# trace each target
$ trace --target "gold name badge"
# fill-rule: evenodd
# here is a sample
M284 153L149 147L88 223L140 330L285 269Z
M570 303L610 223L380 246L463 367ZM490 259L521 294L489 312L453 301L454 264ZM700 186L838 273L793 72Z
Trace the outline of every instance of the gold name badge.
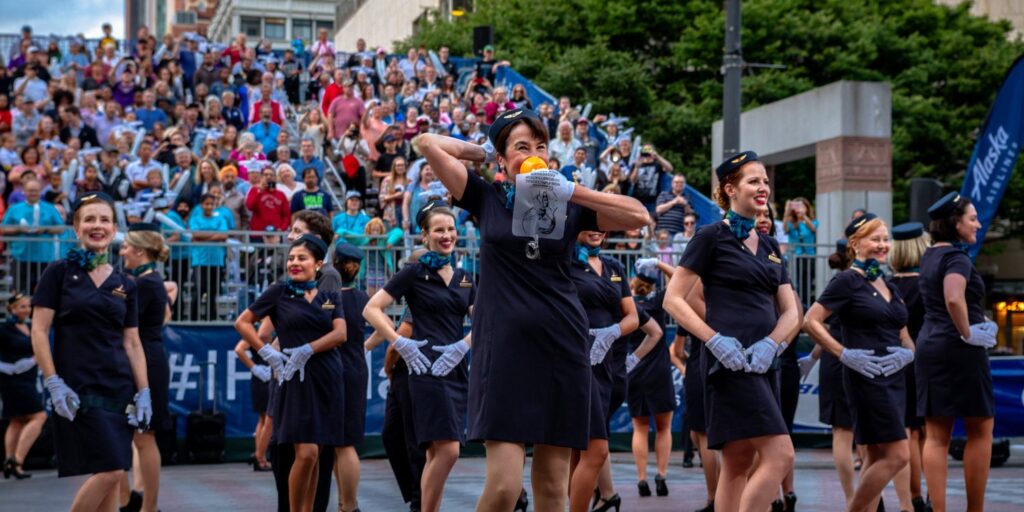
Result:
M332 303L331 304L330 299L322 304L321 308L325 310L334 310L336 305Z
M119 286L119 287L111 291L113 295L122 299L126 299L127 295L125 291L123 290L123 286Z
M769 254L768 257L769 261L770 261L777 264L781 264L782 260L774 254Z
M619 275L615 274L613 274L610 279L611 282L620 282L623 280L622 279Z
M473 283L469 282L466 278L463 278L463 280L459 282L459 287L462 288L471 288Z

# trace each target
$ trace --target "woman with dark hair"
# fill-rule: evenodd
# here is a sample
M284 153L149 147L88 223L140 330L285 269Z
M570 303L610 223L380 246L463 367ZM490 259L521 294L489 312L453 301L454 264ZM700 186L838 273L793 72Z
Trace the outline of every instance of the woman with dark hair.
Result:
M274 436L278 444L294 444L294 461L288 477L289 510L308 511L312 509L317 487L317 463L320 450L342 445L344 429L343 404L337 392L343 385L341 356L335 348L346 340L346 326L338 293L317 290L316 276L322 267L328 245L316 236L306 234L291 243L287 264L289 279L270 286L234 323L242 338L277 372L279 385L274 410ZM272 318L282 350L278 351L259 337L254 323L265 317Z
M18 481L32 476L21 471L21 465L38 436L46 420L42 394L36 390L38 370L33 356L28 319L32 311L30 297L16 291L7 301L7 319L0 327L0 402L2 406L0 417L8 423L4 436L4 453L8 456L3 465L4 480L14 476Z
M919 290L920 260L930 245L931 238L924 230L922 223L911 222L896 226L892 229L893 243L888 265L895 273L890 280L897 288L908 309L908 318L907 327L911 338L916 340L924 321L924 309ZM906 405L905 424L910 447L910 463L893 479L902 510L922 512L926 509L926 503L922 495L921 481L922 473L921 459L923 444L923 436L924 418L917 413L916 373L914 365L908 365L905 372L906 380Z
M724 161L716 170L719 181L716 200L727 212L725 220L701 228L688 245L668 286L664 307L690 335L705 342L701 370L705 375L705 410L709 448L722 451L721 472L715 499L715 510L731 511L743 509L766 510L777 495L780 484L793 463L793 447L779 404L778 380L772 369L775 359L798 329L799 321L795 296L780 255L778 242L754 229L756 212L766 207L770 189L766 171L754 152L747 151ZM685 299L698 282L702 282L706 317L702 317ZM755 455L759 456L759 465L749 474Z
M145 358L139 337L136 286L128 276L107 263L107 254L116 230L113 200L102 192L81 197L74 207L73 224L82 248L70 249L67 258L51 264L44 272L33 298L32 347L55 411L54 424L59 477L92 474L80 487L70 507L72 511L112 510L117 507L119 481L132 462L132 434L135 429L147 430L153 411ZM51 326L55 332L52 352L50 341Z
M120 492L122 504L138 504L140 509L147 512L156 511L160 479L161 454L156 443L155 431L171 428L171 418L169 410L169 385L170 371L162 335L163 326L170 320L171 306L178 290L173 286L170 294L163 277L156 269L157 261L167 261L170 251L159 231L159 226L148 223L135 223L130 225L120 252L125 270L132 275L137 288L139 331L145 357L153 404L153 414L148 432L135 432L134 443L137 453L135 462L133 487L129 488L127 472L122 479Z
M407 265L370 299L362 314L376 331L388 339L409 367L408 387L411 404L411 418L416 444L426 447L426 461L420 482L422 510L432 512L440 510L445 483L459 456L460 446L465 440L464 430L468 380L468 364L464 358L472 343L471 335L464 335L463 323L467 314L471 314L475 293L472 276L451 264L457 237L454 214L443 201L435 201L424 206L417 215L417 224L421 227L427 252L414 264ZM404 297L415 320L412 338L402 337L395 330L385 308Z
M952 192L929 207L929 232L935 244L921 256L919 287L925 310L924 320L918 340L919 350L915 368L917 380L917 413L925 418L924 472L933 511L946 511L947 455L955 418L963 417L967 438L963 459L968 510L982 510L990 465L994 418L994 396L987 350L997 344L998 327L984 316L982 306L985 296L984 282L966 253L967 247L978 242L977 235L980 225L976 209L969 199Z
M905 376L902 370L914 361L914 344L907 329L907 309L895 285L878 278L882 276L880 265L886 261L890 250L888 226L873 214L868 213L853 220L845 229L849 248L854 256L852 267L836 275L805 315L805 329L823 349L835 355L844 366L843 381L852 411L855 443L865 446L866 455L859 483L847 505L850 512L875 512L882 491L888 483L909 461L909 449L904 425L905 405ZM843 338L842 344L830 335L824 320L834 314L839 316Z
M586 230L579 233L577 240L577 256L570 268L570 276L578 291L579 299L586 313L591 341L590 351L591 377L589 409L590 436L586 450L574 451L570 487L570 511L585 511L600 473L608 455L608 427L613 405L613 389L620 377L612 366L612 343L637 329L639 320L624 269L616 259L599 255L605 232ZM619 509L622 500L616 493L603 496L598 490L595 510Z
M544 122L533 111L516 109L500 114L489 130L490 143L483 146L429 133L420 136L420 150L459 207L478 218L481 234L480 293L473 320L474 349L469 398L469 439L486 441L487 475L478 510L512 510L521 492L525 444L533 444L533 496L538 510L563 510L568 487L570 449L586 449L590 437L587 405L590 394L590 374L587 321L576 287L568 277L578 232L585 230L619 231L637 228L650 222L645 207L635 199L578 188L551 172L555 185L551 190L559 201L567 201L562 238L536 240L512 234L512 217L515 199L515 180L524 161L533 156L547 162L549 137ZM503 183L490 184L468 170L463 162L497 162L509 178Z

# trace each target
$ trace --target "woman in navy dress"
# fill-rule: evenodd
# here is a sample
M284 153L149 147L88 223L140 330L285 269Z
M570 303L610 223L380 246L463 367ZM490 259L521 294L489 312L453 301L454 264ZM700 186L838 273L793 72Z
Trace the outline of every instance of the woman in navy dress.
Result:
M137 292L139 333L145 357L153 404L153 414L148 432L135 432L134 445L138 454L135 463L134 480L131 492L141 503L141 510L148 512L156 511L159 488L161 458L159 449L156 443L155 430L165 430L171 428L171 419L169 411L169 383L170 371L162 335L164 325L170 318L172 298L168 295L163 276L156 269L156 261L166 261L169 256L169 249L166 245L157 225L146 223L135 223L130 226L120 251L124 267L134 278ZM129 493L127 472L122 480L120 492L123 502Z
M909 461L909 447L904 425L905 405L905 381L904 368L914 360L914 344L907 329L907 309L895 285L883 279L880 265L886 262L890 248L888 226L873 214L868 213L855 218L846 229L849 249L854 255L852 267L836 275L805 315L805 329L823 349L838 357L843 366L843 380L853 416L855 443L865 446L867 455L861 473L860 481L848 505L848 510L856 512L875 511L882 491L889 482ZM829 315L839 315L842 332L842 344L830 335L824 321Z
M327 246L320 238L306 234L291 243L287 261L288 279L270 286L236 321L235 326L245 341L277 372L280 385L274 409L274 437L279 445L294 445L294 460L288 478L289 510L307 512L312 510L318 479L317 464L320 452L342 445L344 428L343 401L339 391L343 385L341 357L335 347L346 341L346 328L340 297L337 293L316 289L316 277L326 256ZM254 324L264 316L272 319L282 351L278 351L260 338Z
M267 415L271 388L272 372L270 367L244 340L240 340L235 347L235 352L240 362L250 370L250 391L252 408L258 417L254 435L255 450L250 461L255 472L264 472L273 470L267 459L267 452L270 440L272 427L272 419Z
M725 220L701 228L688 245L669 284L664 306L687 332L705 342L701 365L705 375L705 409L709 448L722 450L722 467L715 500L715 510L733 511L743 507L754 510L766 510L777 495L780 484L793 463L793 447L779 405L778 379L771 369L777 353L797 328L799 322L795 296L783 263L777 241L754 230L754 216L766 206L770 189L766 171L754 152L748 151L728 159L715 170L719 178L718 202L727 212ZM706 317L702 318L685 299L698 280L702 283ZM748 477L755 454L759 456L760 464Z
M641 329L628 337L632 358L627 359L629 384L628 389L628 401L633 430L632 450L637 470L639 492L641 496L650 496L651 492L647 483L648 439L651 418L654 417L656 468L655 485L659 497L669 494L665 479L672 447L671 423L676 404L668 342L661 342L666 324L666 315L663 308L665 290L657 290L658 270L663 269L672 272L672 268L654 258L638 260L635 266L635 277L631 280L630 285L640 318Z
M600 250L605 234L599 231L581 231L578 237L578 254L570 269L570 276L578 291L580 301L586 313L591 340L590 359L592 374L589 409L590 427L590 439L585 450L573 453L573 467L570 486L570 511L587 511L600 471L608 455L608 428L613 388L617 377L612 367L611 356L612 345L621 337L637 329L639 321L624 269L616 259L600 255ZM601 496L597 510L619 509L621 498L617 495Z
M478 219L481 233L480 260L480 293L473 320L473 358L469 400L469 439L486 441L487 475L478 510L512 510L520 494L526 443L533 444L532 482L535 505L543 510L564 508L571 448L586 449L589 438L588 406L590 375L586 318L569 274L579 230L618 231L638 228L649 222L649 214L638 200L625 196L602 193L559 181L553 192L569 201L562 238L534 240L511 233L516 178L523 162L533 155L547 162L549 136L544 122L533 111L517 109L500 114L490 128L487 147L433 134L420 135L420 150L459 206ZM468 170L462 160L481 163L494 158L507 177L505 184L490 184Z
M427 448L427 456L420 483L422 510L434 512L440 509L446 480L459 455L460 444L465 441L464 429L468 386L468 361L464 360L471 343L471 335L464 335L463 323L473 304L476 292L471 275L452 266L452 256L457 238L454 215L444 202L436 201L426 204L417 215L416 220L424 235L424 242L428 252L420 257L417 263L404 266L369 301L363 314L374 329L390 341L408 366L410 374L408 384L411 406L411 417L416 443ZM384 309L404 297L415 320L411 339L399 336Z
M5 453L9 457L4 461L3 472L5 480L13 476L18 480L28 478L32 475L21 471L21 465L38 436L46 420L42 396L37 390L38 371L33 356L28 319L31 313L31 298L17 291L7 301L7 320L0 325L0 401L2 405L0 417L8 423L4 438Z
M923 464L928 493L935 512L945 511L948 448L955 418L963 418L967 436L963 459L968 510L982 510L990 465L993 432L994 398L987 349L996 345L997 325L985 318L982 309L985 293L985 284L965 251L968 246L977 242L977 232L980 227L976 209L969 199L950 193L935 203L928 211L931 220L928 230L935 244L923 254L918 287L926 311L918 342L919 350L915 368L917 380L917 413L925 418L925 442Z
M358 509L358 489L360 477L360 462L356 447L364 441L367 403L368 368L363 344L366 323L362 313L369 299L365 292L355 287L355 282L359 274L363 255L359 249L342 241L335 246L333 267L340 274L342 303L347 330L346 342L339 347L343 365L344 422L343 444L335 449L335 459L334 472L338 488L340 511L354 511Z
M893 243L888 265L895 272L890 281L897 287L908 311L907 328L912 339L918 339L919 333L924 321L924 306L920 298L919 282L920 260L924 253L930 245L930 235L924 232L922 223L911 222L896 226L892 229ZM917 402L915 365L911 364L907 366L904 372L906 379L906 411L905 420L910 450L910 463L895 477L895 485L900 502L900 509L923 512L926 507L921 485L922 471L921 462L924 419L917 414Z
M105 193L91 193L76 201L73 216L74 228L83 248L70 249L67 258L50 264L44 272L33 298L32 347L55 411L54 431L59 477L91 474L78 491L69 509L75 511L113 510L118 504L118 486L124 471L131 467L133 427L147 429L152 415L152 405L143 350L139 336L136 285L130 278L107 263L107 252L116 230L113 202ZM50 344L50 327L55 331L52 351ZM135 411L126 414L129 405L135 405Z

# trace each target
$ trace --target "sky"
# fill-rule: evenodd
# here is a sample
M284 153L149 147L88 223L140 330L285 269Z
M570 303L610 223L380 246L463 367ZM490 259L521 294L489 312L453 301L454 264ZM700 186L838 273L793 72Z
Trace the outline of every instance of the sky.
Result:
M82 32L87 38L102 37L101 25L107 21L113 26L113 35L118 38L123 38L125 0L0 0L0 34L19 34L22 26L27 24L33 28L33 34L39 36L54 34L61 35L74 35Z

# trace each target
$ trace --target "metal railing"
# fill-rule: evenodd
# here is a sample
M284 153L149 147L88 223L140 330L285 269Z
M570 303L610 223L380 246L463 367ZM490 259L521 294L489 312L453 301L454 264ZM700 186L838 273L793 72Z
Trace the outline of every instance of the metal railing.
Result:
M172 323L190 325L223 325L232 323L269 285L285 277L288 245L282 232L233 231L225 242L170 241L171 257L161 268L165 278L178 284L178 299L172 308ZM51 262L64 256L68 249L77 245L69 231L63 235L34 235L0 236L2 250L0 262L0 302L16 290L27 294L34 289L45 267ZM393 246L387 246L384 236L368 236L347 240L364 250L364 261L355 285L372 295L390 279L420 241L418 235L407 235ZM791 255L784 260L795 288L805 304L810 304L835 272L827 268L827 259L832 249L828 246L818 246L815 254ZM618 260L631 276L637 258L655 257L675 267L683 248L677 245L660 247L653 240L635 239L609 239L602 253ZM479 267L479 234L473 232L460 238L456 251L456 265L477 276ZM115 244L110 253L110 262L117 267L122 266ZM405 305L397 304L388 312L396 318L401 316Z

